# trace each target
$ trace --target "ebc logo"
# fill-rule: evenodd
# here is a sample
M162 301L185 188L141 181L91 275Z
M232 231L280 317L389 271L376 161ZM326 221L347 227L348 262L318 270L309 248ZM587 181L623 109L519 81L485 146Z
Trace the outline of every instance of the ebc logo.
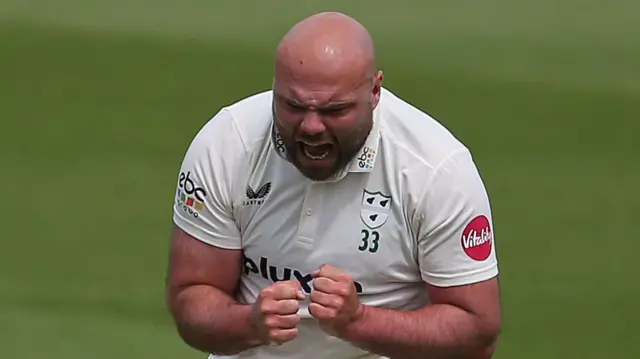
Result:
M281 268L268 263L268 258L261 256L258 264L250 258L244 256L244 275L255 274L261 275L265 279L270 280L274 283L280 281L287 281L293 279L297 280L301 285L302 289L305 293L310 294L312 290L312 284L313 278L311 274L302 273L298 270L286 267ZM354 285L358 294L363 293L363 286L358 282L354 282Z
M358 159L358 166L361 168L367 169L371 169L373 165L373 162L375 154L375 149L368 147L365 146L362 151L360 155L357 159Z
M205 208L204 201L207 195L204 189L196 185L191 178L191 174L188 170L186 173L182 172L180 174L178 183L177 198L178 203L184 211L197 218L199 216L199 212Z

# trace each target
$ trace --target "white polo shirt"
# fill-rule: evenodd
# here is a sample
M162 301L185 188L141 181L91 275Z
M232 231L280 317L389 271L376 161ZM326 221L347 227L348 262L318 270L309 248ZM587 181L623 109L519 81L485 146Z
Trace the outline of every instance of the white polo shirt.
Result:
M174 221L182 229L197 239L217 247L243 250L245 257L238 300L243 303L252 303L262 289L278 280L298 279L307 294L311 291L311 273L323 264L331 264L349 273L357 283L361 301L366 305L400 309L416 309L429 303L424 282L443 287L468 284L492 278L498 274L490 204L485 188L469 150L438 122L383 88L380 101L374 113L374 126L363 148L345 169L330 180L317 182L307 179L288 160L273 126L271 90L251 96L222 109L200 130L189 147L180 169L174 211ZM306 358L325 359L380 358L324 333L310 316L305 301L300 312L303 319L299 327L299 338L280 346L267 346L247 351L233 358Z

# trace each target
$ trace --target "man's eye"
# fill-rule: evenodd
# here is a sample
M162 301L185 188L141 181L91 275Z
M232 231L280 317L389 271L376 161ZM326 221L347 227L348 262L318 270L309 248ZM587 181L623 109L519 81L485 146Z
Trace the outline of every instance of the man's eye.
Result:
M321 113L325 115L335 116L343 114L346 110L346 108L345 108L339 107L341 108L329 108L320 110Z
M305 110L304 106L294 103L288 102L287 105L289 108L295 111L303 111Z

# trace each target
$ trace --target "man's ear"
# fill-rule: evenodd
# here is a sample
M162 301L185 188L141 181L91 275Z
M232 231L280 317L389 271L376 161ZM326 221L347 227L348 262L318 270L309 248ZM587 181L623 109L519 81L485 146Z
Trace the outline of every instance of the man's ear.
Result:
M380 98L383 79L383 72L381 71L377 71L373 78L372 97L372 107L374 108L378 105Z

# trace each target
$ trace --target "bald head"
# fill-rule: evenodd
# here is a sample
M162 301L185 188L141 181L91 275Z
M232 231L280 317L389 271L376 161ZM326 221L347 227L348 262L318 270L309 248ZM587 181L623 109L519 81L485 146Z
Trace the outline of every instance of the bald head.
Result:
M346 15L334 12L326 12L311 16L294 25L283 38L278 46L276 56L276 77L280 75L309 76L311 81L318 77L329 77L345 79L345 75L352 77L371 78L375 72L375 54L373 41L368 31L361 23Z
M358 21L339 13L320 13L297 23L282 39L277 49L273 87L273 118L288 156L294 165L307 177L316 180L326 179L348 165L364 145L373 124L373 112L379 101L381 92L382 72L376 71L374 47L370 34Z

